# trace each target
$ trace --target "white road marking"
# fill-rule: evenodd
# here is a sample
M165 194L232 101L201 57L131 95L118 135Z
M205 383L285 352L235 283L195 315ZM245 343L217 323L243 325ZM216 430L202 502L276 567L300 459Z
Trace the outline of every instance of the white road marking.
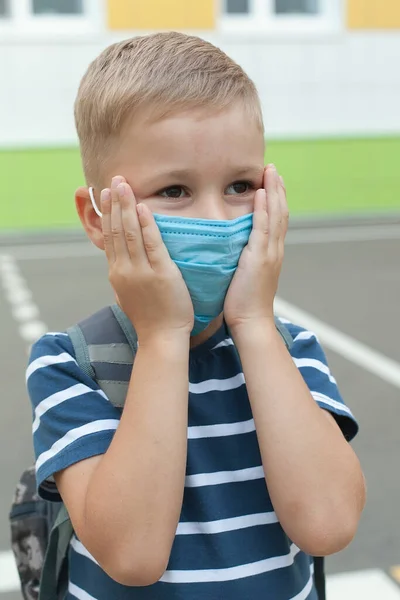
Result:
M396 240L400 239L400 224L389 224L385 225L336 226L332 227L289 229L285 245L305 245L350 242ZM13 245L0 247L0 252L12 255L15 259L27 261L93 257L102 257L103 253L87 241L74 241L76 242L52 243L41 243L25 245Z
M32 294L27 285L25 280L20 272L17 262L14 256L10 255L0 254L0 284L10 305L12 314L18 326L19 335L27 345L28 350L33 342L47 332L47 326L40 319L39 309L32 299Z
M400 589L382 570L372 570L335 575L331 576L327 578L327 600L400 600Z
M396 387L400 389L400 364L377 351L347 335L327 324L310 314L280 298L275 298L275 310L278 315L287 319L314 332L325 347L335 352L351 362L357 365Z
M11 592L20 590L20 583L14 557L12 551L7 551L5 552L0 552L0 593Z

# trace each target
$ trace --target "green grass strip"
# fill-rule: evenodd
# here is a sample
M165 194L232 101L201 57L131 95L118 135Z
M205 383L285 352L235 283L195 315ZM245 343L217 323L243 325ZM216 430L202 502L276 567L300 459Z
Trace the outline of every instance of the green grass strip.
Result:
M356 139L295 141L274 141L267 144L266 162L275 162L286 183L290 208L292 216L335 216L344 214L395 211L400 209L400 138ZM74 191L83 181L78 149L74 148L46 149L0 151L0 178L2 185L0 204L0 230L75 227L79 224L74 205Z

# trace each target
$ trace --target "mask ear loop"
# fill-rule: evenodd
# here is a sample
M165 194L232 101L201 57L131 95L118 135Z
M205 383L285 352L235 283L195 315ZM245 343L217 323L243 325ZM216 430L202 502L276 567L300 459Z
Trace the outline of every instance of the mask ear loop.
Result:
M102 218L102 214L97 205L94 195L94 189L93 187L89 187L89 194L92 205L95 212L100 218Z

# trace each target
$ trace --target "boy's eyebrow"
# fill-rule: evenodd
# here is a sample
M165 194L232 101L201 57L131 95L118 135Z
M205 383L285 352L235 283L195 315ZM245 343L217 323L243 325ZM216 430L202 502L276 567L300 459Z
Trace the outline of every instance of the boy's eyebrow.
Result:
M178 183L180 180L188 178L193 172L189 169L165 170L158 170L154 171L151 179L151 183L157 187L158 186L165 185L166 182L173 182L174 179Z
M243 176L258 177L262 177L262 176L264 172L264 167L251 165L253 166L249 166L241 167L236 170L231 170L238 176Z
M232 168L231 171L233 177L242 177L244 176L258 178L262 177L264 170L264 166L258 166L252 165L250 166L245 166L237 168ZM194 173L191 169L178 169L176 170L156 173L155 179L159 179L163 178L168 177L172 179L176 178L177 179L188 177Z
M168 177L175 178L186 177L191 175L192 174L192 170L188 169L178 169L171 171L167 171L163 173L157 174L161 177L170 176Z

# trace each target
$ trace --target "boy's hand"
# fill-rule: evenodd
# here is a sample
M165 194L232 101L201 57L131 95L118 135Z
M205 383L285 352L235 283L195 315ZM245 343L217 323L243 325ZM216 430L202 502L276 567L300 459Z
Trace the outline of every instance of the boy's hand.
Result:
M236 273L231 284L226 297L224 309L225 320L232 331L241 326L254 325L258 328L261 321L274 323L273 303L276 294L284 255L284 244L288 226L289 215L284 185L274 166L270 165L266 169L264 175L264 189L257 190L255 198L253 228L248 244L243 250Z
M102 225L105 249L109 267L109 279L122 309L129 318L134 326L140 342L164 334L179 332L189 335L193 327L194 317L193 307L188 290L179 270L171 259L165 246L158 228L151 212L147 206L142 204L137 205L131 188L122 177L113 177L111 188L103 190L101 194Z

